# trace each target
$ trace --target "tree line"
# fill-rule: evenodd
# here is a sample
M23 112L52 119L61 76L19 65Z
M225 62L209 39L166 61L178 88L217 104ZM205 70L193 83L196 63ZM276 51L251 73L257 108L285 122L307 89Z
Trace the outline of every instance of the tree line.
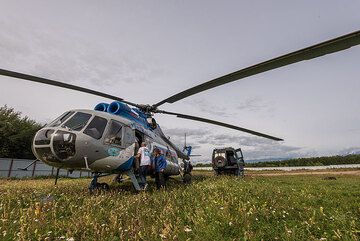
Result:
M11 108L5 105L6 106L0 107L0 158L5 158L34 159L35 158L31 150L32 141L35 134L41 127L41 125L33 120L30 119L26 116L22 118L21 112L18 112Z
M290 166L288 167L297 166L317 166L330 165L351 164L360 164L360 155L356 154L353 155L339 156L318 157L302 158L286 160L270 162L268 162L246 163L246 166L251 167L285 167Z

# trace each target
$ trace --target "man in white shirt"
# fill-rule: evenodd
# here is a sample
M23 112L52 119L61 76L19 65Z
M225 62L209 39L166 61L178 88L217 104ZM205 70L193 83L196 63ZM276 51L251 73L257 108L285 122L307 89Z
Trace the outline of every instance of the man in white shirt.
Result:
M138 151L137 156L137 157L140 161L139 179L140 179L139 183L140 187L145 191L148 185L146 180L146 176L150 167L151 163L150 156L150 152L148 148L147 147L145 142L142 142L141 146Z

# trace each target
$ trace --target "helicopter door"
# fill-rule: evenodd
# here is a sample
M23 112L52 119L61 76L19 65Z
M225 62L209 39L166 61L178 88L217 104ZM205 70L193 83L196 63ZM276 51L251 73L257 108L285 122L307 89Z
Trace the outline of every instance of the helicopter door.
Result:
M144 137L143 139L143 133L139 132L141 131L135 130L135 137L137 138L135 138L139 145L140 146L143 141Z
M139 132L141 131L135 130L135 146L134 155L136 155L138 151L139 147L140 149L141 144L144 140L144 138L142 137L144 137L143 133Z

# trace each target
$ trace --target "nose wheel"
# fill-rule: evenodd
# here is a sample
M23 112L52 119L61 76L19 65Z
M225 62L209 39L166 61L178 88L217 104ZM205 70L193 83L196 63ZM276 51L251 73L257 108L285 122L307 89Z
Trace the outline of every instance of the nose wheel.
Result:
M101 175L99 173L95 173L91 182L89 186L89 191L91 195L94 191L98 190L103 191L109 191L110 189L109 185L106 183L100 183L97 181L99 176Z

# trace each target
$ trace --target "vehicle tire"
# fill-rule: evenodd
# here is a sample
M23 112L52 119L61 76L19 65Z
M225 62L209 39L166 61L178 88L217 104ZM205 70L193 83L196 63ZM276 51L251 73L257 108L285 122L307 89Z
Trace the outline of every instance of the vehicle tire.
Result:
M226 158L222 157L223 156L220 156L216 157L213 161L213 165L217 167L218 168L222 168L226 166L227 165L227 161Z

